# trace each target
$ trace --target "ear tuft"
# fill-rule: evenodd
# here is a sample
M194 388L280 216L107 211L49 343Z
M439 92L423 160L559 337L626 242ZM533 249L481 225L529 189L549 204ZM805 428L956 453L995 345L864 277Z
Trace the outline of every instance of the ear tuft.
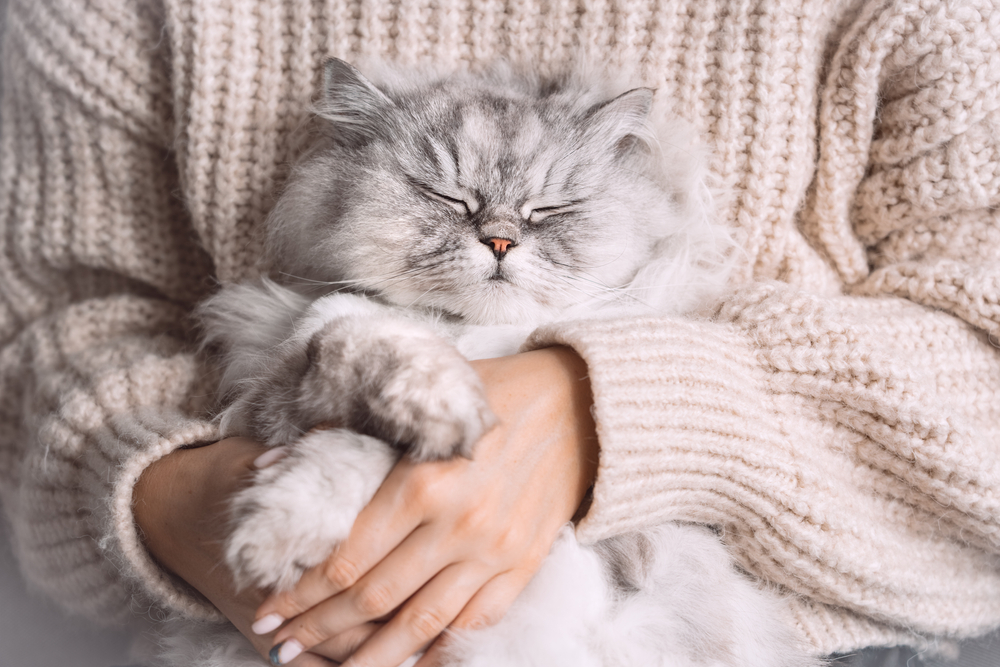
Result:
M338 139L346 143L362 143L382 134L389 120L388 112L395 106L391 99L387 96L350 64L337 58L331 58L325 62L322 95L317 111L319 115L334 124L337 130Z
M592 107L588 112L585 122L591 139L614 151L617 155L621 156L642 144L644 139L649 133L647 120L652 109L654 89L639 87L626 92L611 100Z

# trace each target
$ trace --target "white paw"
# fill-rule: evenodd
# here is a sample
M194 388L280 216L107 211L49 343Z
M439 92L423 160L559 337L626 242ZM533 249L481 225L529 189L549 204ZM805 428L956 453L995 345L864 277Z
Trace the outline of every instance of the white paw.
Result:
M413 322L386 317L347 319L333 322L317 333L309 346L313 368L303 381L301 395L301 410L317 422L327 420L382 439L406 451L417 461L449 458L456 455L470 456L473 446L496 420L488 405L480 378L454 347L428 328Z
M379 440L340 429L311 432L289 447L287 455L256 473L253 484L236 495L231 509L235 527L226 545L225 556L239 586L253 585L265 588L287 589L297 581L305 570L321 563L330 553L334 546L347 537L357 515L372 497L398 458L398 453Z
M469 364L451 345L439 338L409 340L408 355L397 365L386 363L381 389L368 397L367 406L373 416L383 424L383 436L393 442L404 444L409 455L417 461L444 459L459 455L469 457L476 442L495 424L496 420L486 400L481 380Z

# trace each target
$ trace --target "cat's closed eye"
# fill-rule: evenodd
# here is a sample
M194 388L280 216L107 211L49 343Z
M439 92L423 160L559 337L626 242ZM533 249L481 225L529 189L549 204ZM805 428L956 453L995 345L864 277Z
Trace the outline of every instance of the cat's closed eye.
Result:
M467 216L475 213L478 208L476 204L471 204L465 200L449 196L441 193L432 188L424 186L419 186L418 188L424 196L430 199L447 205L460 214Z
M563 205L535 208L530 210L526 216L527 220L532 223L539 223L552 216L573 212L575 203L568 203Z

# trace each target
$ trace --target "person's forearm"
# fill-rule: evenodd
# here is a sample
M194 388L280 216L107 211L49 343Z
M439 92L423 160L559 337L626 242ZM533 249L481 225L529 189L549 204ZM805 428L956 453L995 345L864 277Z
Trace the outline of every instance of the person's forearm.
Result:
M205 447L178 450L154 463L143 474L134 490L134 515L143 535L146 548L164 568L193 587L206 597L246 635L254 610L263 598L261 592L251 589L239 593L221 555L228 528L228 499L249 479L253 462L264 450L257 442L243 438L230 438Z
M177 450L157 461L145 470L134 490L134 515L144 537L144 543L152 556L167 570L196 589L221 611L264 658L271 643L271 635L255 635L250 628L255 611L265 596L264 592L254 588L238 589L223 558L223 546L229 534L229 498L248 482L256 460L266 449L256 442L245 438L229 438L200 448ZM293 667L320 667L330 663L317 655L304 654L292 663Z

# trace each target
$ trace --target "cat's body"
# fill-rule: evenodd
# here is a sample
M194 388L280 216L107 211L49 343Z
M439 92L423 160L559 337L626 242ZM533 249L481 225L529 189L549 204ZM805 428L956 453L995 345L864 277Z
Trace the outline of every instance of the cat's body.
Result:
M254 484L236 497L227 561L243 584L288 587L346 536L356 516L402 453L421 461L475 453L474 443L495 423L478 377L464 360L514 354L534 327L557 320L687 313L723 288L731 242L724 228L713 221L701 161L681 133L652 112L653 92L643 88L622 92L603 79L572 72L548 79L503 67L445 78L388 73L378 88L341 61L330 61L318 111L320 132L294 170L268 224L270 257L286 285L265 280L226 288L200 308L208 342L223 354L224 433L249 435L291 453L258 473ZM810 664L779 617L779 604L736 571L716 536L703 527L669 524L584 547L567 527L532 583L498 626L464 634L454 642L454 664L496 667L665 666L799 667ZM234 667L261 663L239 635L217 631L214 645L198 632L172 638L162 661L175 666ZM342 428L309 431L316 425L332 423Z

